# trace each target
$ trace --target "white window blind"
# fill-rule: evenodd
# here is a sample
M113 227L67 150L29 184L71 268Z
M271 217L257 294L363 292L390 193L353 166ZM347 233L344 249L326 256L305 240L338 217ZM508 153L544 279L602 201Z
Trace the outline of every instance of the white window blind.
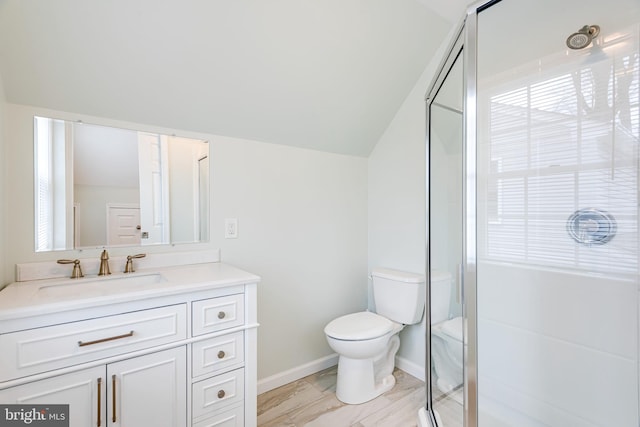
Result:
M479 175L484 177L479 190L485 192L484 223L479 223L480 240L479 251L487 259L601 272L638 272L638 150L640 131L640 107L638 46L634 44L628 50L628 54L618 51L597 61L583 63L571 71L564 66L542 72L538 70L531 74L530 82L495 91L479 107L488 119L482 132L487 141L478 146L489 151L480 156ZM577 209L596 208L609 212L617 221L617 234L607 244L590 246L576 243L567 232L567 220Z
M35 193L36 215L36 251L53 250L53 206L52 171L52 139L51 135L50 120L38 117L34 117L35 155L35 181L36 189Z

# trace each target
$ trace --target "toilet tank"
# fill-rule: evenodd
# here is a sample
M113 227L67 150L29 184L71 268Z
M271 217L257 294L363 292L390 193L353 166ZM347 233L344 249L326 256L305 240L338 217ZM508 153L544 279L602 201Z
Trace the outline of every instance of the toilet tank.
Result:
M383 268L377 268L372 270L371 274L374 300L376 309L376 313L396 322L404 324L414 324L420 322L424 311L426 284L425 276L418 274Z
M432 270L430 276L431 280L430 287L430 310L431 324L435 324L447 320L449 316L451 296L452 277L450 273L442 271Z

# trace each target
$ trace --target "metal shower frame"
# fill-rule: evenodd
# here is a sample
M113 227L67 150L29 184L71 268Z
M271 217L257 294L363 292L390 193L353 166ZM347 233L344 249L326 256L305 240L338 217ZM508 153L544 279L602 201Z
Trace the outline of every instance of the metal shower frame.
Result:
M457 58L461 57L463 61L464 94L463 111L463 197L462 210L463 214L462 271L461 279L463 317L467 323L467 328L463 328L464 418L464 427L478 427L477 360L477 292L476 269L476 168L477 124L476 119L477 77L477 14L502 0L484 0L470 6L458 27L434 79L425 96L426 110L426 189L430 190L430 143L431 105ZM426 416L433 427L439 427L434 416L431 386L431 321L426 321L426 354L425 369L426 391ZM430 319L430 295L431 291L430 274L430 198L428 193L426 200L427 223L426 228L426 274L428 285L426 312Z

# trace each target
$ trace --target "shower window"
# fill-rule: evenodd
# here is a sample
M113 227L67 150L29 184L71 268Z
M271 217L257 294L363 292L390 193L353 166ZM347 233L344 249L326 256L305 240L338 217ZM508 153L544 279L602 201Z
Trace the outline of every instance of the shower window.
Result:
M478 248L480 256L488 260L524 263L601 272L633 273L638 270L638 234L637 153L640 122L639 62L637 45L632 36L635 29L606 40L595 50L584 54L579 67L568 68L565 55L547 58L543 66L538 62L518 70L516 74L527 77L525 81L512 81L507 85L496 85L479 100L488 115L484 138L480 135L479 141L489 141L484 160L486 166L486 198L484 226L479 228L485 244ZM567 220L579 209L604 207L615 212L612 218L616 221L618 232L608 243L601 245L576 245L567 232ZM505 81L504 75L492 76L491 81Z

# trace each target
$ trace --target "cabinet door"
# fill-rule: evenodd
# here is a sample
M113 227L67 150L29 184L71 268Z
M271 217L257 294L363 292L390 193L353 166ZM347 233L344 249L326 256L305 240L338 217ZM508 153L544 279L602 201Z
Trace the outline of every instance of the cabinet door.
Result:
M139 427L143 426L164 427L177 427L186 426L186 347L181 347L163 351L122 361L107 365L107 376L108 386L107 401L109 425L115 427Z
M104 374L105 370L103 365L98 367L70 373L10 388L0 391L0 402L7 404L69 404L69 427L105 426L106 422L104 398L106 391Z

